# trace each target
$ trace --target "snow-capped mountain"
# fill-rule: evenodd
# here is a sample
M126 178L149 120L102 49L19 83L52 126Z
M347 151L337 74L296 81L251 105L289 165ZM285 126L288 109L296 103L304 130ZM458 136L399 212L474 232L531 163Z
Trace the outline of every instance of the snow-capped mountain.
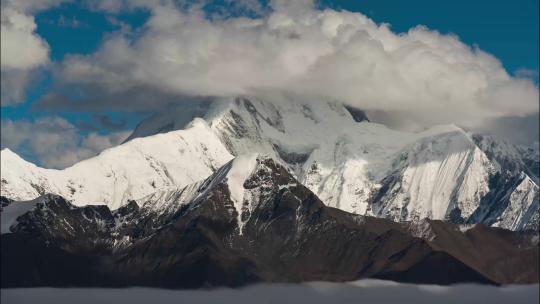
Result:
M384 217L399 221L419 220L424 218L447 220L457 223L480 223L512 229L537 228L538 208L538 186L534 171L534 151L526 155L515 148L496 149L454 125L437 126L419 133L397 131L369 121L363 112L336 102L305 103L285 101L267 102L252 98L238 97L214 101L204 116L182 126L185 119L172 123L170 115L153 117L139 125L127 142L64 170L43 169L26 162L7 149L2 151L2 195L17 200L30 200L44 193L57 193L79 205L104 203L115 210L131 199L140 199L159 190L183 187L206 178L234 157L257 153L271 157L290 171L298 181L316 194L326 205L357 214Z
M470 282L489 284L529 283L538 281L538 235L528 232L516 232L479 225L462 227L441 221L423 220L419 222L397 223L390 220L352 214L324 205L315 194L293 177L287 169L269 157L252 154L239 157L227 163L205 180L177 189L161 190L112 211L105 205L76 207L60 196L48 194L28 203L7 201L2 204L2 222L11 222L8 233L2 233L2 287L45 286L129 286L138 285L174 288L189 288L219 286L236 286L256 282L346 281L369 277L416 283L447 284ZM32 207L19 213L21 204Z
M537 184L540 175L539 156L539 151L538 142L536 142L531 146L527 147L513 144L490 135L474 134L472 135L473 141L485 152L488 157L497 167L502 173L507 173L510 175L520 174L522 172L526 174Z
M202 119L196 119L184 130L135 139L127 143L102 152L97 156L78 163L71 167L61 170L43 169L25 161L9 150L5 149L1 151L1 172L2 195L17 200L29 200L46 193L53 193L61 195L71 200L77 205L98 204L106 204L115 210L130 199L139 198L163 188L184 186L207 177L233 157L221 143L219 139Z

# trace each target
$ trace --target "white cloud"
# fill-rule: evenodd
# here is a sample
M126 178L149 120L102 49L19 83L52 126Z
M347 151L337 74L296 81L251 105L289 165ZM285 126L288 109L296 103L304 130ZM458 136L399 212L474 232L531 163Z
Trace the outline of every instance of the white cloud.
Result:
M515 76L519 78L527 79L538 82L540 76L540 72L539 69L519 68L521 69L517 69L514 73Z
M2 10L1 33L2 40L1 47L1 65L2 69L31 69L47 63L49 50L46 42L35 34L36 25L32 16L26 15L9 7Z
M136 86L153 86L169 92L191 95L223 95L276 93L316 100L338 99L368 110L397 111L414 116L419 122L432 123L456 122L470 125L483 119L509 115L520 116L538 112L538 88L529 80L509 76L497 58L478 49L469 47L452 35L444 35L420 26L402 34L394 34L386 24L378 25L362 14L327 9L322 11L313 8L312 1L273 1L273 12L258 19L236 18L207 20L202 12L195 10L181 11L170 5L158 5L152 8L152 15L139 35L126 35L124 31L111 35L98 52L90 56L70 56L63 64L59 77L67 84L97 85L111 93L128 90Z
M73 0L2 0L2 9L9 7L14 9L19 12L23 12L29 14L33 14L39 11L45 10L52 7L60 5L61 3L70 2ZM103 1L109 1L105 0Z
M117 13L121 11L138 9L142 8L146 9L150 9L156 6L163 5L172 5L176 0L84 0L86 6L93 10L109 12L110 13Z
M106 135L100 135L95 133L91 133L86 136L81 135L76 127L64 119L57 117L38 118L34 123L26 120L2 120L1 125L1 148L9 148L24 155L31 155L37 158L41 164L48 168L63 168L74 164L79 161L93 156L105 149L119 144L126 139L130 132L122 131L113 133Z
M14 69L16 70L2 70L0 76L1 97L2 105L8 104L24 100L25 93L28 85L32 81L34 75L28 70Z
M14 1L6 0L1 2L1 59L0 64L2 80L1 83L1 104L3 105L21 102L24 98L25 89L34 77L33 75L37 69L46 65L49 61L49 46L35 31L37 27L34 18L31 14L37 11L59 4L61 0L38 1L24 0Z

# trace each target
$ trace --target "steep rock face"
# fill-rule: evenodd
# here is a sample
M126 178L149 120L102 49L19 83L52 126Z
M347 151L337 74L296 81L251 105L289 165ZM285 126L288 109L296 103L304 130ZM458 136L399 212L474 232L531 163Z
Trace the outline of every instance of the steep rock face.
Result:
M483 150L495 168L494 172L490 175L489 192L480 200L480 205L474 213L468 220L469 223L477 223L481 222L490 225L515 230L539 230L539 203L538 172L540 168L538 164L538 147L526 147L514 145L487 135L474 134L472 138L479 148Z
M463 223L475 211L481 198L489 191L488 182L489 174L493 169L488 159L460 129L456 128L456 131L427 137L407 148L400 157L400 163L394 174L386 178L381 189L374 198L372 209L374 214L399 221L408 220L419 220L424 218L439 219L448 219L456 223Z
M510 175L516 175L522 173L522 172L526 174L534 181L538 182L539 173L540 167L538 163L539 161L539 155L538 144L528 147L512 144L490 135L480 134L473 134L472 139L481 150L485 152L486 156L490 159L501 172Z
M160 122L170 124L175 118L168 116L161 121L158 116L140 124L130 141L65 170L45 170L25 162L9 151L2 150L2 195L15 199L32 199L45 192L57 193L80 205L103 203L114 209L130 199L139 199L160 189L177 188L202 180L235 156L253 153L269 155L290 171L300 182L316 194L326 205L357 214L385 217L400 221L417 220L424 218L447 220L456 223L484 223L512 229L524 229L532 219L538 218L538 201L532 193L538 192L537 182L532 178L520 186L510 182L535 163L530 156L516 160L520 152L503 153L486 149L492 145L469 135L454 125L438 126L419 133L399 132L364 119L361 112L334 102L306 103L283 101L272 103L245 97L215 101L202 119L196 119L185 129L161 134ZM184 116L167 131L178 128L186 122ZM500 197L507 197L513 201L501 201ZM505 176L495 182L497 174ZM160 134L139 138L154 132Z
M490 191L480 200L480 205L471 216L468 220L469 223L484 223L491 226L501 227L513 230L533 230L538 231L539 227L539 197L538 186L524 173L514 176L498 172L490 178Z
M496 283L526 283L538 280L538 255L538 245L533 236L479 226L469 229L437 221L398 224L389 220L356 215L326 206L307 188L299 183L283 166L269 158L251 155L229 162L204 181L177 190L161 191L112 211L105 206L76 207L59 196L47 195L33 210L18 217L8 233L2 235L2 287L31 286L111 286L137 285L185 288L209 286L237 286L254 282L293 282L319 280L344 281L366 277L389 278L397 281L448 284L460 282ZM489 257L489 263L482 262L481 255ZM21 269L34 275L20 275Z

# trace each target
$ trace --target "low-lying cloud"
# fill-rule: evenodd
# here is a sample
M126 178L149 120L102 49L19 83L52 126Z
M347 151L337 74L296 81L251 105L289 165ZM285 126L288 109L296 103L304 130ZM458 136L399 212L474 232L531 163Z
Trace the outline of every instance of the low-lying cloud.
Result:
M444 35L422 26L415 27L406 33L395 34L387 24L377 24L362 14L328 9L320 10L315 8L312 1L272 1L270 12L258 18L210 18L198 8L183 10L172 4L162 1L150 7L152 14L145 26L136 33L123 30L111 35L96 53L88 56L71 55L63 62L56 75L63 84L98 87L111 95L145 86L184 96L227 96L241 94L269 97L286 96L293 98L315 100L340 100L366 110L391 111L412 115L417 122L428 124L452 122L472 126L477 125L483 120L506 116L522 116L538 113L538 87L526 77L513 77L506 72L497 58L477 48L466 45L453 35Z
M170 290L146 288L105 289L93 288L22 288L2 290L2 303L40 303L44 304L63 303L115 303L120 304L127 303L131 304L148 303L198 303L202 304L215 303L234 303L239 304L250 303L304 303L315 304L338 303L414 303L418 304L429 303L488 303L492 304L503 303L537 303L539 298L538 294L539 290L538 285L508 286L503 287L485 286L470 284L447 286L402 284L387 281L369 280L361 280L356 282L344 283L317 282L300 284L260 284L237 289L228 289L224 288L205 290Z

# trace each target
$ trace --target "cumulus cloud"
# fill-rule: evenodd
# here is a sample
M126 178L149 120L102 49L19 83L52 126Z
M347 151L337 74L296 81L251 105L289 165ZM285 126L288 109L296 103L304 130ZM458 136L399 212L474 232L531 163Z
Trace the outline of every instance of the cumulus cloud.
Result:
M74 0L2 0L2 9L9 7L19 12L23 12L29 14L33 14L39 11L45 10L49 8L54 7L66 2L70 2Z
M487 120L483 125L479 127L477 131L484 133L489 133L498 137L507 139L515 143L523 145L531 145L535 143L538 145L540 134L540 123L538 115L533 114L522 117L516 117L508 116Z
M37 119L33 122L25 120L2 120L1 125L1 148L9 148L23 155L32 155L43 165L48 168L63 168L72 165L77 162L95 155L105 149L119 144L126 139L130 132L121 131L112 133L107 135L100 135L94 132L83 137L76 127L64 119L59 117L49 117Z
M26 15L8 7L2 10L1 35L2 35L1 56L1 67L7 69L29 69L34 68L47 62L48 58L48 46L46 42L34 33L36 25L32 16Z
M167 3L170 4L174 0L87 0L83 2L85 2L86 6L92 10L99 11L103 11L111 13L116 13L127 10L139 9L142 8L149 9L156 6Z
M13 69L7 70L1 69L0 79L1 93L0 98L2 106L15 103L20 102L24 99L25 93L28 86L36 76L32 74L30 70L17 69Z
M73 100L61 94L51 92L42 96L38 103L34 104L33 109L40 111L62 111L85 112L101 112L104 110L108 111L131 112L146 113L158 111L162 109L166 109L172 106L191 105L197 102L206 102L212 98L206 97L194 96L190 96L166 92L146 85L133 87L126 90L120 90L116 92L105 92L96 85L90 85L86 86L77 86L78 92L87 98L83 100Z
M402 34L393 33L389 24L377 24L363 14L315 7L312 0L274 0L266 7L254 0L222 1L210 17L204 7L212 1L164 0L85 0L84 5L90 9L106 11L111 22L116 22L114 14L127 10L144 9L150 11L150 17L142 28L121 27L117 32L109 33L96 53L89 55L68 55L54 69L57 91L47 93L34 109L53 111L82 111L100 113L104 111L145 112L166 108L178 101L190 103L207 100L209 96L253 95L265 99L291 98L316 101L339 100L368 111L375 119L396 127L421 128L431 124L456 123L483 131L492 130L515 137L516 129L538 125L538 88L531 79L537 79L537 71L523 70L512 76L506 72L497 58L477 48L463 44L456 35L444 35L420 25ZM60 4L65 0L2 0L1 105L23 101L26 90L39 70L49 66L49 46L36 32L34 13ZM81 125L75 126L57 116L33 121L2 120L2 147L7 147L33 155L48 167L64 167L122 141L128 135L121 131L105 136L92 133L84 136L79 133ZM74 101L60 94L66 88L77 91L84 98ZM122 130L121 126L96 115L96 123L108 125L111 131ZM528 142L534 132L521 132L520 142Z
M160 2L151 7L152 14L142 31L134 36L122 30L110 36L96 53L88 56L74 55L67 57L58 73L59 79L65 84L97 87L109 94L119 94L143 86L156 88L165 92L190 96L224 96L242 94L260 96L284 96L314 100L340 100L367 110L400 112L423 124L452 122L473 125L483 120L504 116L523 116L538 112L538 87L527 78L510 76L495 57L477 48L466 45L453 35L443 35L420 25L402 34L393 33L388 24L377 24L362 14L328 9L322 10L314 8L312 0L288 1L277 0L271 2L271 12L257 18L238 17L218 19L209 18L199 9L181 10L176 6Z
M215 17L225 17L237 15L244 15L259 16L266 12L267 6L263 4L260 0L179 0L84 0L86 6L93 10L100 11L104 11L110 13L117 13L123 11L132 11L138 9L153 9L159 6L163 6L174 7L181 10L187 11L196 8L200 9L210 5Z
M20 1L6 0L1 2L1 59L0 63L1 73L1 105L17 103L23 100L26 88L33 78L36 69L45 66L49 61L49 46L35 31L37 26L32 13L58 4L62 1L47 0L41 1L22 0Z

